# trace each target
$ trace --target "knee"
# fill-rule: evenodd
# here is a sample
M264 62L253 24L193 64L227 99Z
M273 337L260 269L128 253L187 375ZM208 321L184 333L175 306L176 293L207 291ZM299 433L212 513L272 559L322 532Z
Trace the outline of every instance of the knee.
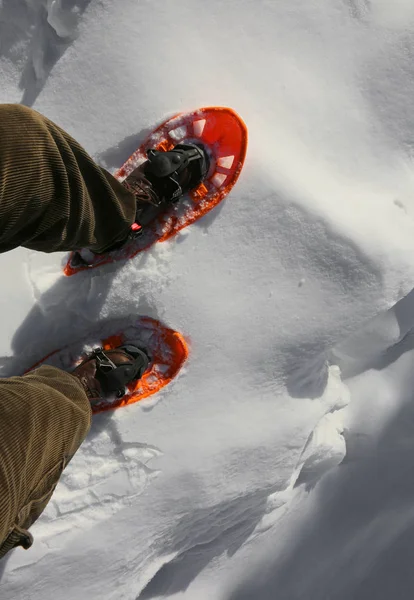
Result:
M28 107L21 104L10 104L0 104L0 119L12 118L15 119L32 119L39 115L34 109Z

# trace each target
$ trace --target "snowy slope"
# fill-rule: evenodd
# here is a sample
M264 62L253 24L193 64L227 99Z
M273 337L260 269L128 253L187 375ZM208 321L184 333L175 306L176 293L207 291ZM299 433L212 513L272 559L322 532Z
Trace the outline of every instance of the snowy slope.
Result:
M33 528L36 542L30 552L17 551L1 565L1 598L124 599L171 597L234 600L281 598L391 598L381 578L393 570L392 548L408 548L407 528L411 525L410 438L411 337L414 277L413 120L411 116L414 8L409 1L397 0L390 9L386 0L240 1L164 0L99 0L3 0L0 4L0 101L28 103L72 133L104 167L115 170L137 146L149 129L174 112L208 104L229 105L239 112L249 128L249 150L242 176L225 203L170 242L159 244L121 267L64 279L60 273L61 255L47 256L19 249L0 258L4 291L1 301L1 374L11 375L62 343L69 343L93 327L140 315L156 317L189 337L191 356L179 378L152 400L95 418L91 433L66 472L46 513ZM411 598L414 586L402 565L400 598Z

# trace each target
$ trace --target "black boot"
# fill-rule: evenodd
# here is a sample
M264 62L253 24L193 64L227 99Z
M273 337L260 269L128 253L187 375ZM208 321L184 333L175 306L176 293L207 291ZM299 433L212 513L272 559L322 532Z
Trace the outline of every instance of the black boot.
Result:
M203 146L198 144L178 144L173 150L165 152L151 149L147 152L148 160L145 164L144 172L147 178L152 184L157 194L163 201L170 202L175 202L180 199L183 195L195 188L205 179L209 169L209 158Z
M187 193L197 187L205 178L209 172L210 161L207 153L202 145L196 144L179 144L170 151L164 152L153 149L147 151L148 159L127 177L123 184L136 195L137 203L136 221L139 226L144 227L154 220L158 215L170 205L175 203Z
M75 368L72 374L79 379L83 386L90 401L99 400L114 395L119 398L125 395L127 385L132 382L140 379L148 368L150 360L145 351L132 344L127 344L111 350L105 351L101 348L96 349Z

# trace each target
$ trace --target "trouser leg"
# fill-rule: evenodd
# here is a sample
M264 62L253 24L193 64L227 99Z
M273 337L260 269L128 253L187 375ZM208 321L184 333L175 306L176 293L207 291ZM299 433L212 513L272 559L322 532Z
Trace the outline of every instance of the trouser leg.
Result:
M0 253L19 246L46 252L61 251L89 248L96 252L102 252L127 236L136 214L136 201L133 193L129 191L104 169L98 166L81 146L68 134L52 122L32 109L16 104L0 104Z
M89 432L91 418L91 408L83 387L77 378L59 369L48 366L43 366L24 376L0 379L0 558L16 545L30 546L32 542L31 534L27 530L43 511L48 503L63 470Z

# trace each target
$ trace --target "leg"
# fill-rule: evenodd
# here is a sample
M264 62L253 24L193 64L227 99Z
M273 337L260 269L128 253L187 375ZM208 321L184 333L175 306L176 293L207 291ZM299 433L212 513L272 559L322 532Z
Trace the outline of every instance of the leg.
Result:
M83 386L76 377L50 366L43 366L22 377L13 377L0 380L0 558L18 544L28 549L32 543L32 536L27 530L43 511L49 501L60 476L63 470L86 436L90 426L91 416L90 404Z
M0 252L5 252L19 246L46 252L65 251L83 248L89 248L99 253L126 237L136 214L136 201L133 193L128 190L106 171L98 166L78 143L59 127L35 111L21 105L6 104L0 106Z

